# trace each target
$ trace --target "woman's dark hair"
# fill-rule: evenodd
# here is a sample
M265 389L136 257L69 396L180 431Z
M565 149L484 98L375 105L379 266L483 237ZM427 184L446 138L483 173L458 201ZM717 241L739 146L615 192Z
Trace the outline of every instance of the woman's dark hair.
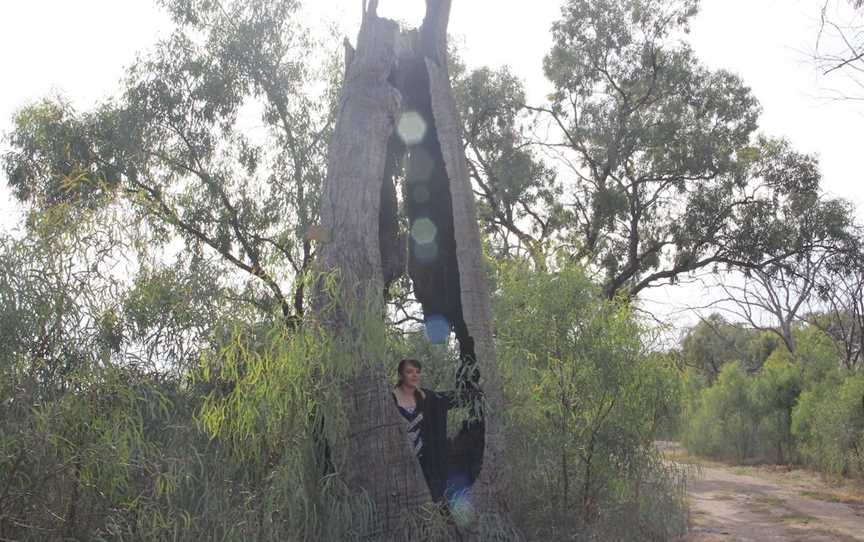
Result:
M397 386L402 384L403 376L405 368L410 365L414 367L420 371L422 371L422 364L418 360L410 358L406 358L399 361L397 368L397 372L398 378Z

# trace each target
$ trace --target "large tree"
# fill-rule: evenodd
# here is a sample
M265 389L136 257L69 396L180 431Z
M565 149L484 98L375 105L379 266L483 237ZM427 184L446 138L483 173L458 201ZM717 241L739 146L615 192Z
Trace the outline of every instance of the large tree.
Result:
M569 0L563 6L561 19L553 25L553 48L545 60L545 73L555 87L549 104L529 108L536 113L535 144L554 157L565 192L563 202L569 222L567 245L571 256L603 272L606 296L634 296L643 290L702 268L722 265L754 270L810 249L811 237L794 214L801 204L818 197L818 175L813 175L814 159L795 152L785 142L755 137L760 107L748 89L734 73L705 68L682 39L699 3L695 0L636 0L632 2ZM832 228L818 225L820 231Z
M233 286L240 284L237 297L260 309L262 315L278 312L294 322L304 313L303 277L310 269L314 251L306 233L317 220L319 191L325 168L326 145L332 125L339 63L312 39L301 23L298 0L266 0L252 3L163 0L177 28L130 67L119 95L93 110L79 113L61 99L48 99L26 106L15 116L15 127L9 137L12 149L3 159L12 192L38 213L63 202L85 207L131 202L134 214L150 227L150 242L180 239L188 252L217 256Z
M526 97L522 82L505 67L498 70L482 68L466 73L459 73L455 80L455 91L459 102L469 170L478 200L479 218L492 247L503 256L528 256L539 271L547 266L547 258L561 240L556 238L571 218L561 203L563 191L552 167L543 161L529 145L530 141L523 135Z
M403 248L408 247L407 268L426 319L442 321L455 332L463 364L479 367L485 392L485 447L482 471L472 490L473 502L484 517L501 510L499 461L502 451L500 412L503 402L492 337L488 289L482 264L482 249L460 131L460 122L449 79L446 32L450 13L450 0L427 0L427 14L420 29L400 31L396 22L377 16L377 0L365 1L363 19L356 47L346 46L346 74L337 121L329 151L327 177L322 190L320 270L338 275L339 287L319 290L319 314L332 332L353 343L360 368L349 383L350 446L355 456L347 467L350 483L368 493L376 506L375 531L386 537L396 537L407 515L430 499L418 465L406 443L404 425L395 411L382 364L367 359L371 349L363 343L354 309L383 303L382 293L404 270ZM403 176L404 209L408 219L407 243L400 234L395 181Z

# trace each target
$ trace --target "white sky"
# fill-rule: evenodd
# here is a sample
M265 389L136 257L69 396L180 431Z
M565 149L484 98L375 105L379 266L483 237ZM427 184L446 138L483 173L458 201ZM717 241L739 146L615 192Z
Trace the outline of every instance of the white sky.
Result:
M819 155L826 189L830 194L850 199L857 205L859 217L864 218L864 183L862 177L862 129L864 125L864 101L829 101L824 85L843 86L843 79L822 80L806 56L815 43L822 0L703 0L701 12L694 21L690 39L698 55L709 67L728 69L741 75L763 105L761 130L770 135L788 137L799 150ZM169 22L151 0L1 0L0 13L0 133L8 133L14 111L26 103L52 93L63 93L78 109L86 109L117 90L125 66L169 29ZM542 74L541 59L550 46L549 26L559 13L559 0L454 0L450 30L462 39L461 50L469 66L508 66L525 81L531 101L540 102L548 86ZM360 0L313 0L309 9L314 16L336 21L354 42L360 14ZM423 0L381 0L379 14L416 23L422 18ZM0 172L0 228L10 228L18 220ZM650 297L675 305L687 288L653 292ZM0 153L9 148L5 142L0 143Z

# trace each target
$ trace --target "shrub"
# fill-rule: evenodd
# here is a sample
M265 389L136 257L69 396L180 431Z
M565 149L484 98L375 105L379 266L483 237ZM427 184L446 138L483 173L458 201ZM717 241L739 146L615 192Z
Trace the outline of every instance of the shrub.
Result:
M757 439L758 443L757 456L761 459L784 464L794 459L794 441L791 429L792 412L801 392L802 380L800 368L794 364L787 350L783 348L775 351L768 359L762 369L755 377L752 384L754 416L758 421Z
M562 540L578 537L608 540L666 540L682 529L683 494L681 473L664 465L652 443L662 417L672 410L677 390L664 365L644 351L639 327L627 306L605 301L580 269L571 265L553 273L535 273L518 266L502 268L501 289L496 305L499 358L505 374L507 399L508 461L515 478L511 496L519 525L534 539Z
M705 456L743 461L752 456L755 450L758 421L758 414L753 391L753 382L736 361L723 366L714 385L703 389L698 394L697 403L687 409L690 415L688 425L684 435L684 444L690 451Z
M864 374L841 375L839 370L834 374L843 379L839 383L833 378L828 378L819 386L804 392L792 415L792 432L798 441L802 455L807 463L833 477L849 476L864 479Z

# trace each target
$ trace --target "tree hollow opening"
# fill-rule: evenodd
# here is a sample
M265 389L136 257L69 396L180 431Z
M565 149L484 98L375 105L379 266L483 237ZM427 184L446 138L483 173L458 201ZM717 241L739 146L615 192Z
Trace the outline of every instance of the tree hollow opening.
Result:
M480 375L476 361L475 346L463 313L452 196L449 177L435 120L427 61L437 62L438 44L432 37L436 18L427 16L421 29L400 32L396 63L388 81L401 93L401 109L388 145L387 165L382 190L380 224L381 258L386 286L397 278L407 268L416 298L421 305L425 322L430 335L448 336L453 331L459 347L460 368L457 372L457 391L470 395L479 390ZM452 489L468 489L479 476L485 447L485 430L482 409L477 408L475 417L463 423L455 437L448 442L448 482ZM400 219L396 194L397 181L401 181L402 200L408 231L399 232Z

